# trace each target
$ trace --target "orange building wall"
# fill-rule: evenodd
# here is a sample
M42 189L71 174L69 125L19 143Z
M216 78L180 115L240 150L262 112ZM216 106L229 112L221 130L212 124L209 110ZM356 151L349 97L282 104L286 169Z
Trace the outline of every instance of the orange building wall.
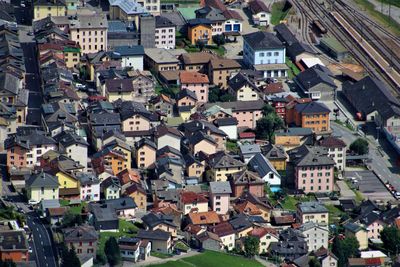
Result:
M29 254L27 250L26 252L18 251L2 252L4 251L0 252L0 257L2 261L8 260L12 260L14 262L28 262L29 260Z
M208 34L208 40L207 44L212 44L212 32L211 27L207 27L204 25L198 25L194 27L189 27L188 32L188 38L191 42L191 44L195 45L200 36L204 34L206 31Z
M7 152L7 165L8 169L9 169L14 166L19 167L26 167L26 150L18 146L13 147L13 152L11 152L12 149L8 149Z

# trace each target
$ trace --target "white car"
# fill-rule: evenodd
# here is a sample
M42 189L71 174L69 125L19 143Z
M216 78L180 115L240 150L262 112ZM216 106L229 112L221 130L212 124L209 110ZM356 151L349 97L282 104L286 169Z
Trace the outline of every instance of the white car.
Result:
M39 203L38 201L32 199L28 201L28 204L33 205L35 205Z
M75 85L77 89L85 89L86 87L87 86L80 83L76 83Z

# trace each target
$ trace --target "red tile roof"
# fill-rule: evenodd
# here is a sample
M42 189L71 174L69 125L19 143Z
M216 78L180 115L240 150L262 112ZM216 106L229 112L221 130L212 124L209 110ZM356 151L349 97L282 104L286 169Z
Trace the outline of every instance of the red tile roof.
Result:
M213 233L214 233L220 237L228 235L235 233L235 232L232 226L229 222L223 222L209 228L209 231Z
M255 138L255 133L251 132L243 132L239 134L239 138L243 139L244 138Z
M188 215L191 222L195 225L201 225L216 224L221 222L220 218L216 212L214 211L207 211L209 212L190 213Z
M180 197L181 201L183 204L200 203L207 203L208 201L202 194L194 193L196 192L186 191L182 191Z
M208 76L207 75L196 72L188 71L184 71L180 73L180 80L181 84L208 84L209 82Z
M262 227L258 228L254 228L249 234L249 235L254 236L260 238L261 238L267 234L270 234L274 236L277 236L277 230L273 228L265 228Z
M248 201L244 201L246 202L243 202L234 206L234 208L237 212L242 213L244 213L252 215L258 215L262 214L262 213L258 207L252 203Z

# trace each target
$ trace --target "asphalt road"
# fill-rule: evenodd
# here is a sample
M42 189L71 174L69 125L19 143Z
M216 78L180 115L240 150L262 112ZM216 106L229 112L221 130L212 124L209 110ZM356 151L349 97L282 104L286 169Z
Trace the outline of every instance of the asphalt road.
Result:
M400 176L393 172L397 167L393 165L389 159L393 159L398 157L391 149L382 135L379 140L379 144L374 140L372 136L367 135L367 139L369 142L369 156L371 160L369 164L371 168L378 176L383 182L387 181L393 185L396 191L400 191ZM332 122L331 126L333 130L333 134L342 137L345 142L349 145L359 137L361 137L350 131L346 128L336 124ZM385 150L382 149L384 146Z
M21 44L23 51L25 60L25 64L27 73L26 78L26 87L29 91L28 106L27 125L41 125L41 115L40 109L43 102L43 98L42 93L40 79L38 62L37 57L37 48L35 43L30 42L28 43L23 43Z

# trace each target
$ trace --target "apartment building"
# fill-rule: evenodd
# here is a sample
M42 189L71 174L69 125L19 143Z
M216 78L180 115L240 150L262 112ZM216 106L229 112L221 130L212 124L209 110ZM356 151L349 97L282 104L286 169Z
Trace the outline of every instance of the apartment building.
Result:
M156 48L160 48L171 49L175 48L175 39L176 25L174 24L168 19L162 16L156 16L155 19L155 44Z
M95 15L79 15L74 17L70 21L69 27L70 35L71 40L75 41L81 48L81 52L86 54L91 53L95 53L101 50L107 50L107 38L108 24L106 16L103 14L97 14Z
M150 14L155 15L159 15L160 13L160 0L137 0L137 3L141 4Z

